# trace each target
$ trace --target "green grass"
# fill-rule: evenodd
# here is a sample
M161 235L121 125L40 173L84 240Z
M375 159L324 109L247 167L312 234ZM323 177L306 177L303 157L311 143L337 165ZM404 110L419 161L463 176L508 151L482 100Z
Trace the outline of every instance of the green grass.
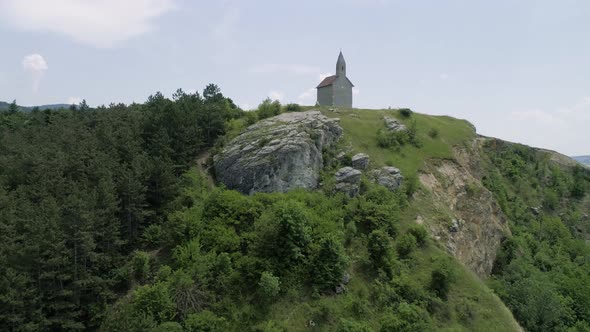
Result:
M470 142L475 136L475 132L472 126L466 121L444 116L434 116L415 113L409 118L403 118L397 110L374 110L352 109L342 110L338 113L331 112L326 108L320 108L323 114L332 118L339 118L344 132L343 144L350 147L353 153L366 153L372 158L370 167L393 166L398 168L405 174L416 174L428 159L433 158L452 159L452 147ZM420 148L407 144L397 149L388 149L380 147L377 142L377 132L380 128L385 129L384 116L388 116L396 118L409 127L412 121L416 121L418 139L423 144ZM435 138L431 138L427 133L432 129L438 130L439 135Z

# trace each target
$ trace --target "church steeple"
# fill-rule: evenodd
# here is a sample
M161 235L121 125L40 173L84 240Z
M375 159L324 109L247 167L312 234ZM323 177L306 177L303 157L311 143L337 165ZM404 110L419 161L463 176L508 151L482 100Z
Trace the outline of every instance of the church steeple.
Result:
M340 51L336 66L336 76L342 76L346 77L346 63L343 56L342 52Z

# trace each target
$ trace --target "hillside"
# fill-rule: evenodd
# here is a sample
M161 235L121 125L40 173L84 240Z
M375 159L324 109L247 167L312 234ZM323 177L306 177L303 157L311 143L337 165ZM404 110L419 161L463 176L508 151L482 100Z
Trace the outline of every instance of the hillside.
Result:
M214 86L208 86L202 96L179 93L173 101L156 94L144 104L116 105L97 111L0 114L0 226L0 295L0 324L12 330L196 331L532 331L586 331L590 326L590 171L566 162L555 153L477 135L472 125L462 119L413 113L409 110L378 110L307 108L264 101L256 112L242 112ZM209 161L195 165L194 161L210 154Z
M47 104L49 105L31 106L24 106L18 105L19 110L26 112L32 111L33 109L37 108L41 110L45 110L47 109L54 110L63 108L65 109L70 107L72 105L64 104ZM10 108L10 103L6 102L0 101L0 111L7 110Z

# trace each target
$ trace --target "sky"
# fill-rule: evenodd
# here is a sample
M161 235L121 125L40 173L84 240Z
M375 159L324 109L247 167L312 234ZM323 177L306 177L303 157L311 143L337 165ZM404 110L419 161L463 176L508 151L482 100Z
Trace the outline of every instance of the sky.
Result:
M347 75L354 84L354 108L410 107L415 112L464 118L474 124L480 134L554 150L570 155L590 154L590 2L585 0L493 0L417 0L411 1L379 0L242 0L194 1L181 0L0 0L0 101L16 101L21 105L76 103L84 99L91 105L142 102L158 90L170 97L179 87L188 92L200 91L209 83L216 83L224 94L246 109L255 108L265 97L309 105L315 104L317 85L323 77L334 73L338 53L341 49L347 62Z

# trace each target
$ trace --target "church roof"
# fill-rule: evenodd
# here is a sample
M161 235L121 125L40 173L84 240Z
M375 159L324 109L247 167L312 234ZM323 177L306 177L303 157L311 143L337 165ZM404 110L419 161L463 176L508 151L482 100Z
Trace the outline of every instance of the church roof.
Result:
M316 88L320 88L332 85L337 78L339 76L335 75L334 75L324 78ZM353 87L355 85L346 77L346 78L350 83Z
M324 87L327 86L332 85L334 81L335 81L338 76L336 75L331 75L333 76L329 76L323 79L317 87L318 88Z

